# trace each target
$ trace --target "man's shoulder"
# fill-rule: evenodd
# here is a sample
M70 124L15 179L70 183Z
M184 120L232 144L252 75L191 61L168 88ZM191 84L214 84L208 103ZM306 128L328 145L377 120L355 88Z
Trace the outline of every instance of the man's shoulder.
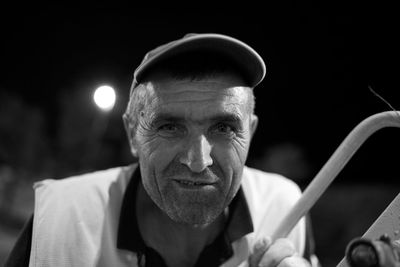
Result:
M275 173L271 173L252 168L245 167L242 182L242 186L252 218L254 227L254 232L251 238L255 238L262 236L271 236L284 218L297 202L301 196L301 191L298 185L292 180L282 175ZM290 238L301 253L304 249L304 235L305 231L304 222L300 221L301 227L296 227Z
M33 188L34 186L35 191L44 191L49 190L56 191L60 191L60 193L66 193L70 191L76 192L90 189L97 190L102 188L106 188L110 186L110 184L119 184L126 185L130 178L132 173L136 167L136 165L128 165L130 166L115 167L71 176L59 179L45 179L34 183Z
M301 196L301 191L298 185L293 181L279 174L266 172L247 167L244 170L242 182L242 187L249 205L255 207L256 210L276 210L274 209L286 210L295 204Z
M266 172L261 170L245 166L243 173L243 184L246 186L250 186L252 189L266 193L268 193L264 191L279 193L286 193L293 194L297 196L301 193L299 186L292 180L284 176L277 173Z

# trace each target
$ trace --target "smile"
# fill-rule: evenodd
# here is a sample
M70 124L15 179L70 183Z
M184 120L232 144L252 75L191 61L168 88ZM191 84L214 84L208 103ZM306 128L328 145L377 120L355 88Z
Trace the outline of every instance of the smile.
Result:
M188 180L182 179L177 179L173 181L175 181L177 185L179 185L180 188L189 189L199 189L214 188L216 183L214 182L202 180L198 181Z
M185 185L197 186L206 185L210 185L210 183L196 182L189 181L183 180L177 180L178 183Z

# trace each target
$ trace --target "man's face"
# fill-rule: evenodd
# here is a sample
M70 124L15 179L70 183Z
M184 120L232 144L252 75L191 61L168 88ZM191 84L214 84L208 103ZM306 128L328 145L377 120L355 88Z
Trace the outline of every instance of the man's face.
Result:
M246 160L252 134L255 128L257 118L249 112L248 106L251 95L248 87L244 87L240 79L232 75L223 75L196 81L169 79L163 76L157 77L146 85L149 92L148 104L139 116L137 129L134 142L139 159L143 185L151 199L174 221L194 225L204 225L212 222L217 218L234 197L240 185L243 168Z

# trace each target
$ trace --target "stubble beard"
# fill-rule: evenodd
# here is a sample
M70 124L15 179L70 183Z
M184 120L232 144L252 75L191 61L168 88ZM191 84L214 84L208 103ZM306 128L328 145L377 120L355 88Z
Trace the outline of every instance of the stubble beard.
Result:
M225 198L221 199L215 196L216 192L210 196L209 194L192 193L180 194L178 197L173 190L169 190L167 189L165 193L164 205L163 209L170 219L178 223L198 227L207 226L216 220L225 208Z
M237 186L232 184L229 185L223 184L234 180L224 177L222 170L208 170L208 175L214 175L219 182L212 188L195 190L183 190L173 181L173 177L189 175L178 164L178 167L172 165L162 174L163 179L156 179L156 173L152 173L152 179L143 179L143 184L147 193L160 210L168 216L173 221L180 224L196 227L207 226L216 220L230 203L237 191ZM164 184L160 184L159 181L164 181ZM158 187L158 190L153 190Z

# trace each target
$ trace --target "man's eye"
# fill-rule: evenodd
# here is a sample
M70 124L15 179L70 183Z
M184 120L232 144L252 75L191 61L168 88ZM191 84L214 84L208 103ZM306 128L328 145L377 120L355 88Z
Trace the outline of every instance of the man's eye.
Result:
M218 123L220 124L215 125L214 130L215 133L222 134L231 134L235 132L235 129L231 126L227 124L222 123Z
M169 138L172 137L179 137L183 136L186 132L185 128L183 125L174 123L167 123L160 125L157 129L157 131L160 136Z
M158 129L160 131L171 133L178 131L178 126L174 124L168 123L170 124L165 124L160 126Z

